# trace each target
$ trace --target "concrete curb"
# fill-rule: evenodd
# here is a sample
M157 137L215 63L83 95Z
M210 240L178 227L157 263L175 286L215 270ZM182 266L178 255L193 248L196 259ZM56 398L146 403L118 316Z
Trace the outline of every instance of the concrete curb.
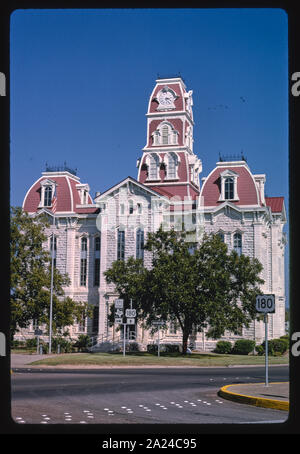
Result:
M289 401L285 401L272 399L263 398L256 396L251 396L249 395L236 393L230 390L231 387L235 387L237 385L226 385L219 390L218 394L223 398L241 403L248 404L260 407L270 408L278 410L289 411ZM245 387L249 386L249 382L248 384L240 384L237 386L245 386ZM257 383L257 385L261 385L261 383ZM276 384L275 382L271 384Z

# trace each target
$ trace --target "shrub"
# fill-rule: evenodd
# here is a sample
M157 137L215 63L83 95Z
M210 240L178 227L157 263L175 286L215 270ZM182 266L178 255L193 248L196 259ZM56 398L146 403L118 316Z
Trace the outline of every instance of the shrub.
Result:
M15 349L20 348L25 346L25 345L24 341L19 340L15 339L17 340L12 340L11 343L11 348L17 348Z
M37 338L35 337L27 339L26 338L25 344L26 348L36 348L37 346Z
M216 345L216 347L214 351L216 353L223 354L227 354L231 352L232 347L231 342L227 341L218 341Z
M74 347L76 347L77 348L79 352L84 352L88 350L88 346L89 348L91 345L91 340L89 336L88 335L80 334L76 342L74 343Z
M166 353L179 353L180 351L180 346L177 344L163 344L165 348Z
M263 345L259 345L255 346L255 349L258 355L261 356L265 354L265 350Z
M255 345L255 341L253 340L245 339L241 339L236 341L232 350L232 353L237 354L244 355L248 355L252 350L253 352Z
M58 350L58 344L60 347L60 353L69 353L74 352L74 347L71 341L68 341L66 338L59 336L55 338L53 338L52 344L52 348L54 352L57 352Z
M286 339L282 339L281 338L277 339L272 339L268 341L268 354L272 356L279 356L286 352L288 348L289 344L289 343ZM263 354L265 354L265 340L261 345L261 349L263 350Z
M160 344L160 353L176 353L180 352L180 345L176 344ZM158 352L158 345L156 344L148 344L147 347L147 352L151 354L157 354Z
M139 344L136 342L131 342L126 344L126 351L129 352L138 352L140 351Z

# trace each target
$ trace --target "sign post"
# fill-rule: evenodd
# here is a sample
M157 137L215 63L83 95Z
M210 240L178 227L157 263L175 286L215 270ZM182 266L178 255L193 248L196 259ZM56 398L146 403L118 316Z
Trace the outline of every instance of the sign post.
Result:
M158 357L160 357L160 326L164 325L164 322L157 320L159 321L153 321L152 324L158 326Z
M39 352L39 338L43 333L43 331L38 328L36 329L35 329L34 333L37 337L37 355Z
M118 299L116 300L115 301L115 323L120 323L123 327L123 356L127 355L126 354L126 336L127 326L130 325L135 325L136 309L132 309L132 300L131 298L130 305L130 309L126 309L125 312L126 321L125 322L124 313L124 303L123 299Z
M265 333L265 386L268 386L268 330L268 313L275 313L275 295L273 294L270 294L266 295L257 295L256 298L256 308L257 312L264 313Z

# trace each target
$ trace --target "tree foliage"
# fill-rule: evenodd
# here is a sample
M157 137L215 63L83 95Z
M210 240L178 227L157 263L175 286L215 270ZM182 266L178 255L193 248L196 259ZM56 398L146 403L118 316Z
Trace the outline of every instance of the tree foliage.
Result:
M151 327L153 320L158 318L166 323L177 321L182 331L183 352L186 352L188 339L193 330L201 331L206 328L208 337L216 339L222 336L227 329L237 335L242 326L248 327L250 322L256 317L255 296L260 293L258 285L264 282L259 276L263 267L257 259L238 254L234 251L228 253L227 247L221 240L218 235L209 235L205 234L200 242L192 245L186 241L185 233L179 233L173 230L165 232L161 227L156 233L149 233L144 249L153 253L152 266L150 270L144 268L142 262L131 257L127 262L116 261L105 274L107 282L114 283L121 298L127 299L132 298L139 317L147 327Z
M21 328L26 328L34 320L38 325L45 324L49 326L50 293L51 279L51 257L49 251L45 249L44 244L46 240L45 229L49 224L47 217L43 215L32 217L19 207L11 207L10 239L11 259L10 267L11 309L11 332L12 336ZM68 275L60 273L58 269L54 267L53 280L53 333L60 331L67 326L73 324L76 319L81 319L85 315L90 315L90 310L86 304L79 304L68 297L64 297L64 287L68 286L70 282Z

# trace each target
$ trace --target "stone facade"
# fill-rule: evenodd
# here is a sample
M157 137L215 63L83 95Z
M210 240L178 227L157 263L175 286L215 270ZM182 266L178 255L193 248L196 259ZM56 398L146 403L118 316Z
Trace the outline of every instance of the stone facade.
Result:
M50 239L53 232L56 238L56 265L60 272L69 274L71 282L64 293L79 302L87 302L94 306L94 318L70 327L71 336L75 338L83 332L97 338L98 343L120 340L120 333L118 325L109 326L108 319L109 307L118 297L113 286L106 283L103 273L119 258L123 259L143 253L144 265L151 268L151 254L139 247L149 232L156 231L161 224L174 226L179 212L180 219L182 207L188 213L193 226L206 231L221 234L230 251L234 248L249 256L258 258L263 266L262 278L266 281L262 290L266 293L274 293L276 298L276 313L269 316L269 338L275 338L285 334L284 238L283 227L286 221L283 197L265 197L264 190L266 175L253 175L246 161L220 161L201 183L199 177L202 170L202 161L193 153L193 134L192 91L187 91L182 78L158 79L149 100L147 116L147 138L142 157L138 161L137 180L129 177L101 194L97 193L93 201L89 193L89 185L80 183L80 178L68 169L49 169L28 189L22 208L34 217L43 212L48 214L51 225L46 231L47 239L44 247L50 249ZM241 338L255 339L258 344L264 340L264 322L253 322L248 329L244 328L238 337L229 332L222 338L231 341ZM143 346L155 341L157 337L137 326L130 328L129 336ZM212 350L216 342L208 339L203 332L192 335L190 340L197 349ZM166 332L161 333L161 342L172 343L181 343L181 332L171 324ZM53 204L46 201L45 194L47 185L52 196L57 196L57 208L53 213ZM33 336L33 326L16 337Z

